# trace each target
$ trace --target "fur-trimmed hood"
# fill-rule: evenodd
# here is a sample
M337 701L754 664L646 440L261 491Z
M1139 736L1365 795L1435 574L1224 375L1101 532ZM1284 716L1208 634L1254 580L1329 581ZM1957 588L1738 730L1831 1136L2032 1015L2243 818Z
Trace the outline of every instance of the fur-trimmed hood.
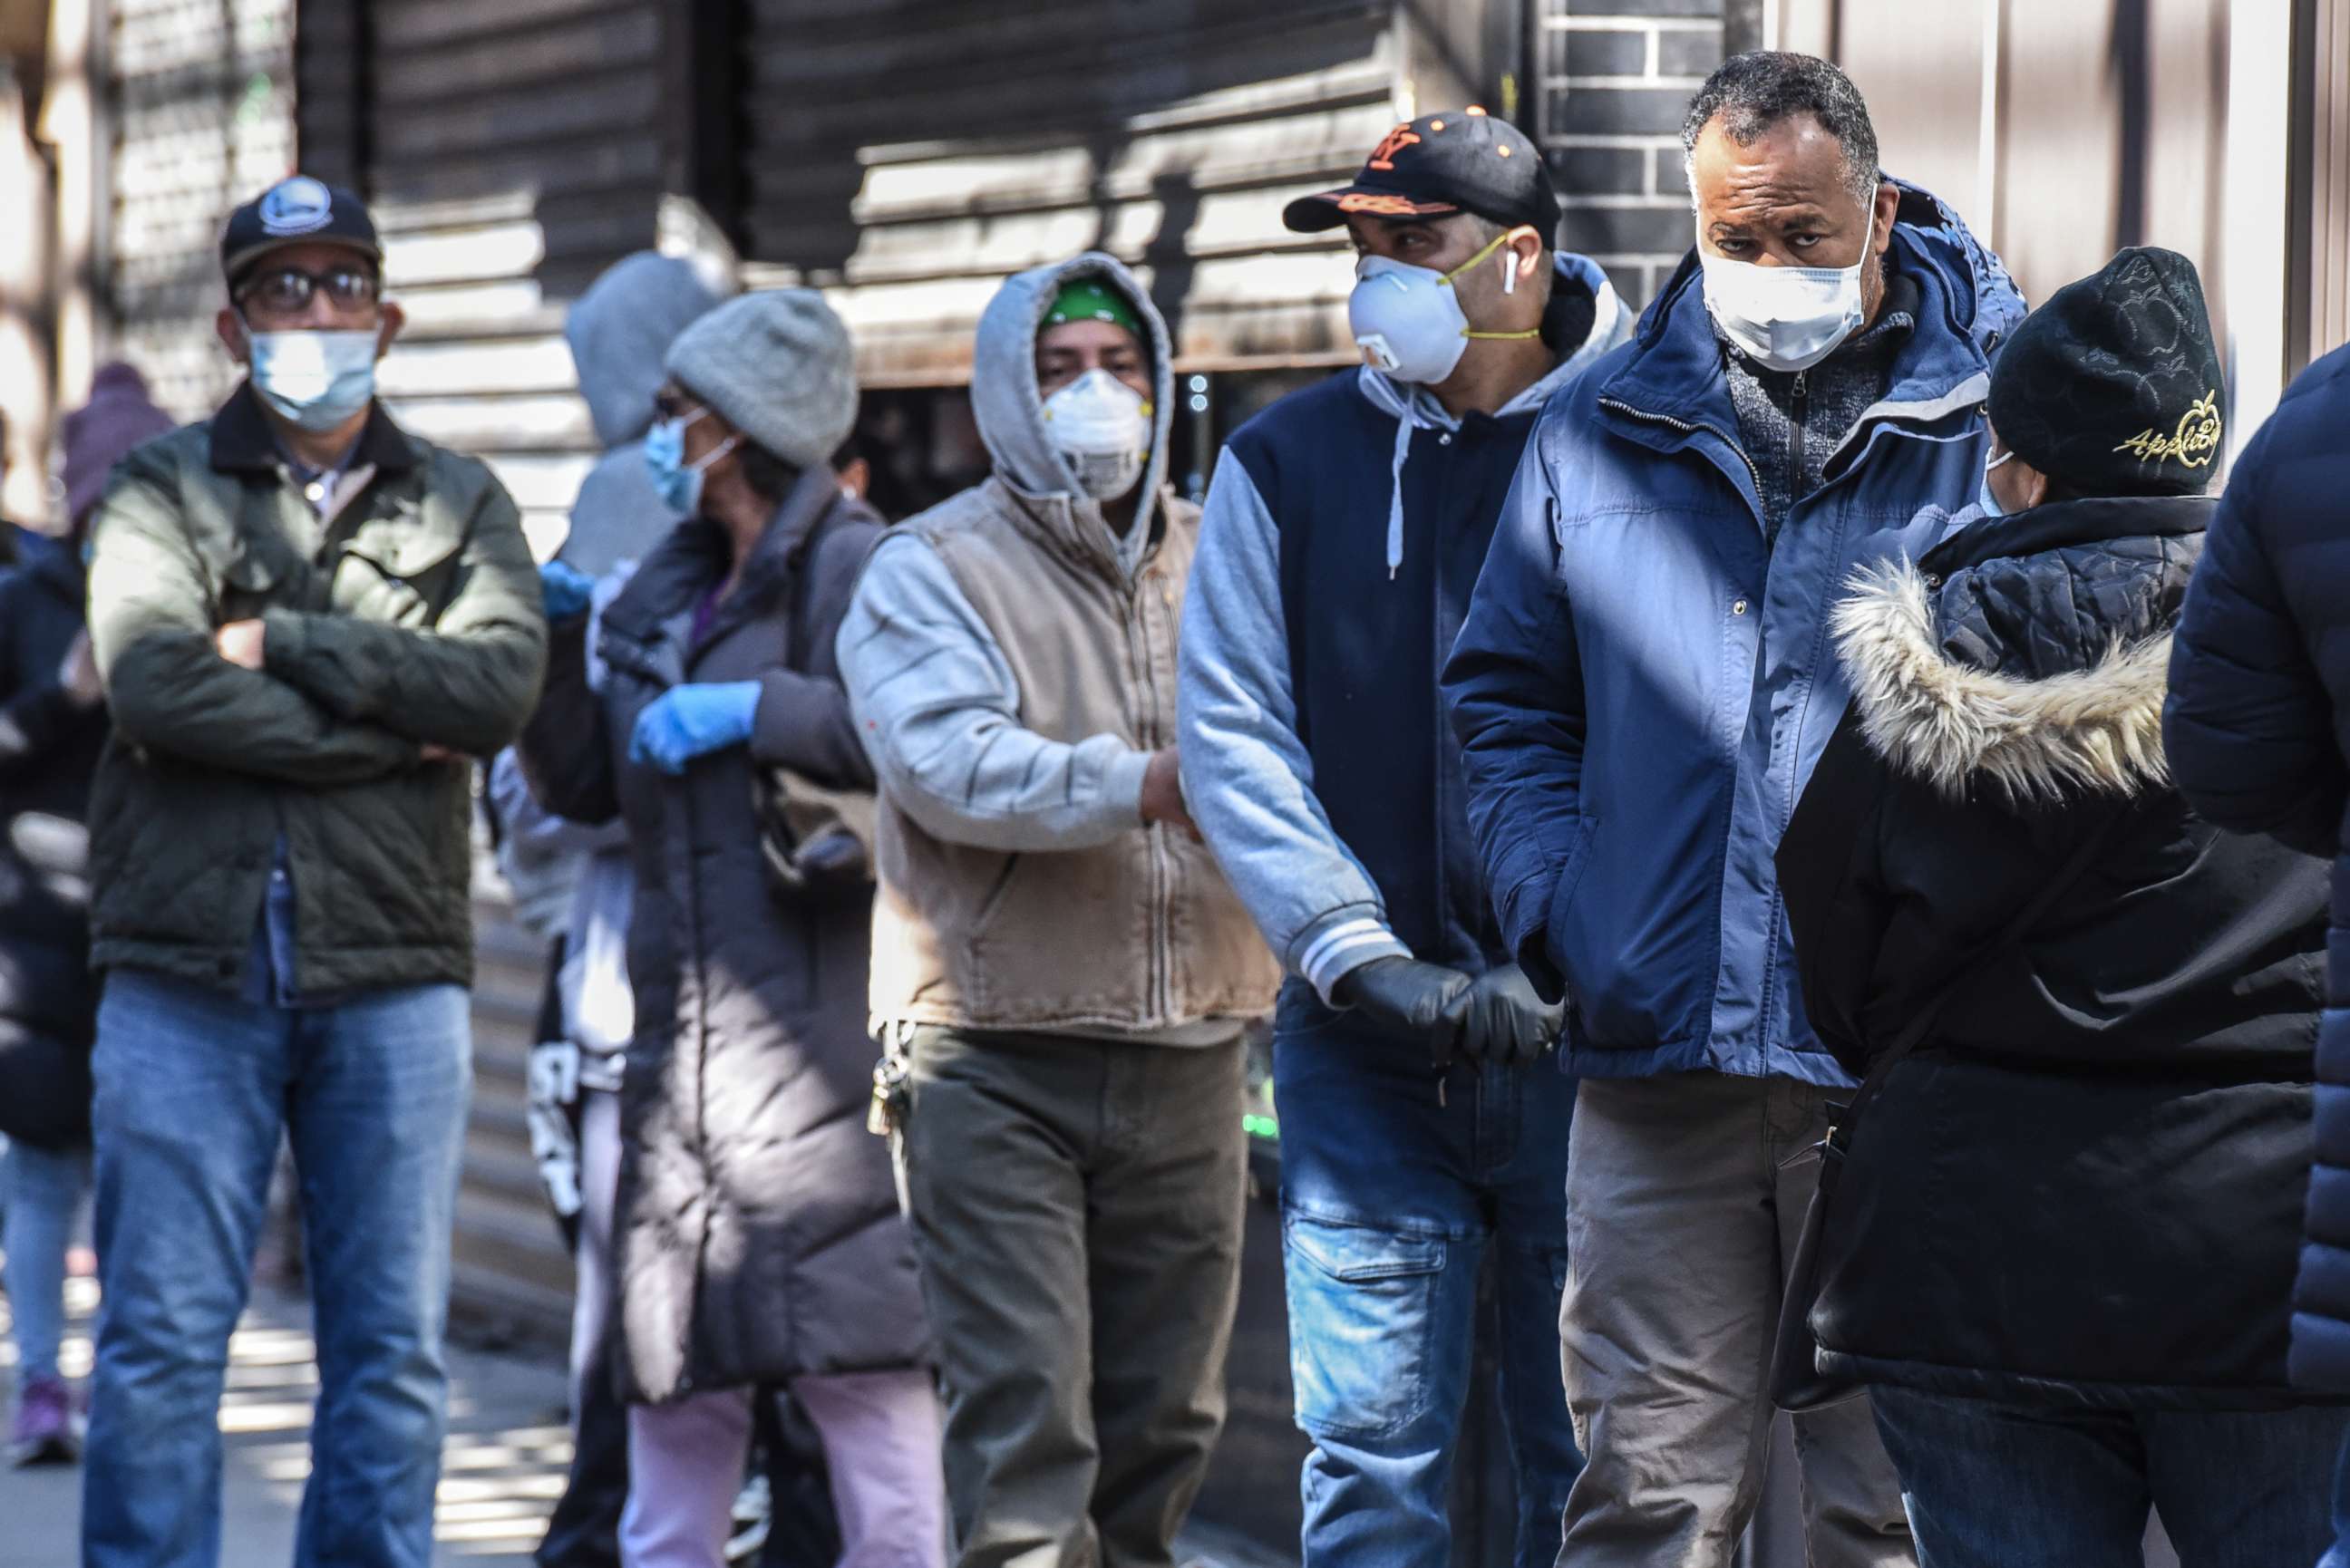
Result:
M1872 749L1895 770L1957 800L1984 784L2012 803L2050 802L2074 792L2127 797L2168 782L2160 730L2172 632L2212 504L2201 497L2071 501L1998 518L1971 508L1952 519L1952 532L1922 559L1856 573L1832 617L1831 630L1851 681L1856 713Z

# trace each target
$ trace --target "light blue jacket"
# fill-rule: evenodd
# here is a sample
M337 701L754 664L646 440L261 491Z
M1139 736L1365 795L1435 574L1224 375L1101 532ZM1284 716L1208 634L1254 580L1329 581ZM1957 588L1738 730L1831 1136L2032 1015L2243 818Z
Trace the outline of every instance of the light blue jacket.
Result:
M1692 252L1624 345L1553 399L1532 437L1444 680L1455 730L1466 750L1470 808L1505 940L1540 988L1571 997L1565 1067L1579 1075L1635 1076L1700 1069L1839 1085L1848 1081L1805 1022L1773 857L1803 782L1849 700L1825 624L1839 587L1858 566L1925 550L1976 493L1985 458L1989 355L2025 307L2002 265L1933 197L1906 187L1887 259L1920 289L1917 327L1895 358L1887 394L1856 423L1820 488L1792 505L1773 549L1765 545L1758 494Z

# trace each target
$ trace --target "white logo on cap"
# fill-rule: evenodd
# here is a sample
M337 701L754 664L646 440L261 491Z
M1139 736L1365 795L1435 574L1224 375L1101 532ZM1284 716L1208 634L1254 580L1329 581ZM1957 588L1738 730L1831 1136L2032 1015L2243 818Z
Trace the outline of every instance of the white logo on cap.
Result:
M259 217L265 231L275 237L312 233L326 227L332 218L332 198L328 189L320 181L306 176L295 176L280 182L263 195L259 207Z

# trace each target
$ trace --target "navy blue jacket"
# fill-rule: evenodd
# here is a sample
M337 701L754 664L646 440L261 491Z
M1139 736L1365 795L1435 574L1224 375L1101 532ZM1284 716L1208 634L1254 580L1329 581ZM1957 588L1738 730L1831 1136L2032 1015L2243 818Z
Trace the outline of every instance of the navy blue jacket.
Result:
M2175 644L2164 729L2175 783L2207 819L2240 832L2271 834L2293 848L2334 857L2328 997L2318 1044L2315 1147L2295 1303L2290 1372L2300 1387L2350 1394L2350 840L2344 816L2350 791L2350 348L2321 358L2299 379L2239 459L2211 528Z
M1857 566L1923 552L1981 481L1990 351L2024 309L2003 269L1931 196L1906 189L1887 260L1919 289L1917 326L1893 362L1887 395L1861 417L1818 489L1793 504L1773 549L1692 253L1646 316L1636 337L1553 399L1535 430L1444 682L1467 756L1471 810L1508 945L1540 989L1570 996L1566 1065L1578 1075L1630 1076L1703 1069L1835 1085L1847 1079L1807 1024L1772 857L1807 771L1841 719L1849 693L1825 643L1830 601Z
M1564 253L1555 259L1563 284L1589 290L1596 309L1588 336L1551 374L1495 414L1452 419L1430 396L1366 369L1341 373L1277 402L1236 431L1220 461L1205 507L1180 639L1180 745L1187 802L1232 885L1283 963L1325 996L1347 971L1378 957L1406 953L1476 974L1507 960L1470 829L1459 750L1446 724L1436 677L1459 629L1521 453L1545 398L1630 335L1632 319L1594 263Z

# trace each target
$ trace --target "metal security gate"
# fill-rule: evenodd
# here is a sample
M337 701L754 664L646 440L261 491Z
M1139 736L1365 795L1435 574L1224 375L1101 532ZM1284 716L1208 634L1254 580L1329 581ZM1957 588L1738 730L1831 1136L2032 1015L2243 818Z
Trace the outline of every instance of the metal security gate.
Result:
M302 0L299 57L302 160L314 174L358 187L371 203L388 243L387 286L410 315L409 329L382 370L382 390L399 418L420 435L487 458L521 506L536 544L551 550L593 453L593 436L560 333L565 306L612 260L654 244L664 183L663 64L672 16L688 9L640 0Z
M144 370L157 401L183 420L206 416L234 383L237 372L216 341L213 318L223 299L216 245L227 211L293 168L293 0L112 0L104 30L106 120L112 133L106 159L102 296L114 349Z

